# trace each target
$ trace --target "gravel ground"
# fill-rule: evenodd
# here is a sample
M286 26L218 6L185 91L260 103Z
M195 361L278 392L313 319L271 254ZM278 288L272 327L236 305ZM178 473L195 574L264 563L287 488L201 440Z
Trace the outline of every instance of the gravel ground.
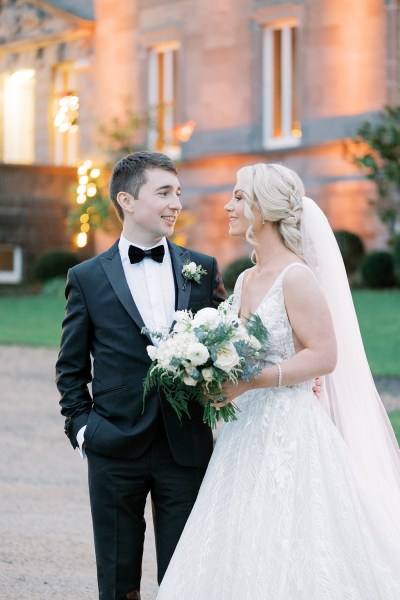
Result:
M97 589L91 523L86 477L86 465L72 449L63 432L63 420L59 413L58 394L54 382L54 365L57 352L52 349L0 346L0 596L0 600L16 600L23 597L32 600L45 600L57 598L76 600L81 597L91 600L97 599ZM154 540L149 511L147 506L148 526L145 547L142 593L143 600L154 600L157 591ZM376 382L387 410L400 409L400 384L399 380L383 379Z
M94 600L98 597L88 492L86 464L72 448L63 431L63 419L59 413L58 394L54 381L55 350L8 346L0 346L0 600L15 600L24 598L43 600L62 598L69 600L85 599ZM154 539L149 510L147 506L148 520L142 587L142 600L154 600L157 590Z

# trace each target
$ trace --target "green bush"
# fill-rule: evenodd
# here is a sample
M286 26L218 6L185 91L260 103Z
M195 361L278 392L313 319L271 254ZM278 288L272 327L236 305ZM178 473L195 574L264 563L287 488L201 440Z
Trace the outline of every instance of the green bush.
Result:
M59 250L55 250L46 253L40 256L35 262L33 267L34 277L42 283L57 277L66 277L68 269L79 263L80 261L77 255L71 252Z
M250 257L241 257L228 264L225 268L222 275L225 287L228 292L232 291L239 275L245 270L254 265L251 261Z
M64 298L65 296L66 279L63 275L63 277L56 277L48 280L43 284L41 288L40 295L44 297L59 298Z
M371 288L384 288L393 286L395 282L393 256L389 252L381 251L374 251L367 255L361 264L360 268L363 281L365 285Z
M364 245L360 237L356 234L352 232L344 230L334 231L335 237L342 255L347 274L352 274L356 272L361 262L365 255L365 250Z
M399 286L400 284L400 234L396 234L393 239L393 254L394 270L396 282Z

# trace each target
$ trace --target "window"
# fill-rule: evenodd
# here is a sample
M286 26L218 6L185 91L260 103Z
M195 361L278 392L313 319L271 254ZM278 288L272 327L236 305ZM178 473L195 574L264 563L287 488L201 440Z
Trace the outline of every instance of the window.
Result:
M34 160L34 106L35 84L35 71L30 69L24 69L9 73L4 73L1 79L2 97L1 109L2 133L2 159L4 163L25 164L32 164Z
M263 141L266 148L280 147L299 144L301 136L299 115L297 63L298 29L297 23L289 21L265 27L263 41Z
M22 251L21 247L2 244L4 245L0 245L0 284L19 284L22 280Z
M149 137L148 142L151 149L165 152L174 158L179 157L180 153L179 141L176 134L177 116L178 72L178 53L179 47L178 43L172 42L167 44L154 47L149 51L148 102L150 117Z
M52 116L54 128L53 147L53 160L55 165L67 165L74 166L78 159L78 132L79 100L77 88L77 75L70 63L66 63L57 66L54 71L53 87Z

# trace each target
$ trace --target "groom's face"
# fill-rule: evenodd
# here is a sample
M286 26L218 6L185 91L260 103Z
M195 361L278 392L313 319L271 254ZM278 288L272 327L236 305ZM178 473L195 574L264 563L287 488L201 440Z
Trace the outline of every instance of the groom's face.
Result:
M133 208L133 218L135 230L154 243L165 236L167 237L173 234L174 229L177 218L182 208L180 200L181 190L179 181L174 173L157 168L146 170L146 183L141 187L137 198L134 199Z

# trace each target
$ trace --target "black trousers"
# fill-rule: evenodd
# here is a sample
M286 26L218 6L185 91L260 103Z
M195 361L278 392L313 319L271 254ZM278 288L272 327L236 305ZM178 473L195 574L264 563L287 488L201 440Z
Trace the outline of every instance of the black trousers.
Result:
M172 456L164 429L161 425L159 430L150 446L141 457L134 459L117 459L99 455L87 449L89 489L93 526L100 600L125 600L129 592L140 589L143 546L146 525L144 517L145 502L149 492L152 498L158 572L158 582L161 582L178 541L197 496L206 468L191 468L177 465Z

